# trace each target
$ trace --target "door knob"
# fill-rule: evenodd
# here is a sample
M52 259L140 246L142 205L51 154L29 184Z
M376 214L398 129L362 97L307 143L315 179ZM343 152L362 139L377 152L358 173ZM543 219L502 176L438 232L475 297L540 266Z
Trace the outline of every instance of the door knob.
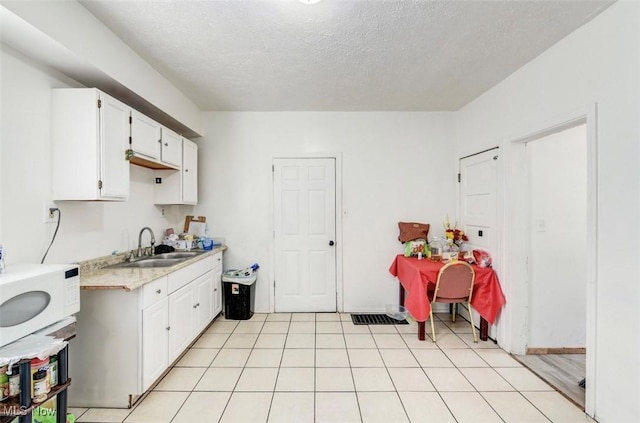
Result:
M333 240L330 240L329 242L329 246L334 246L334 244L335 244Z

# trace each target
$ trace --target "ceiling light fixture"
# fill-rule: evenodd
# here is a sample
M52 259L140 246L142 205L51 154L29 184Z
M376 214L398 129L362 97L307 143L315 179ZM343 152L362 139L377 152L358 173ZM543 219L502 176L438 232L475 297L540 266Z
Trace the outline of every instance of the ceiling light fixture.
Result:
M310 5L315 4L321 1L322 0L297 0L300 2L304 4L306 4Z

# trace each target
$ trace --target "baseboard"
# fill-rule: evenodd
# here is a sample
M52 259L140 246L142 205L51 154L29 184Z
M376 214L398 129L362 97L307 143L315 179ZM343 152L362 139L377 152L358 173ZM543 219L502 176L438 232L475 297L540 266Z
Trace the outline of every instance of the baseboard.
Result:
M533 355L554 354L586 354L586 348L582 347L564 347L562 348L527 348L526 353L528 355Z

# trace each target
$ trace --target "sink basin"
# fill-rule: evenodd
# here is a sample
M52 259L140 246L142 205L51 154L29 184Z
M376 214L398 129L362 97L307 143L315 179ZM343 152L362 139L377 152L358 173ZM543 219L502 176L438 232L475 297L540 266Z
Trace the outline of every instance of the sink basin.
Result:
M120 263L109 267L114 268L147 268L166 267L170 267L184 261L184 258L147 258L136 261Z
M179 258L181 259L188 258L192 258L205 252L203 251L178 251L180 252L175 252L158 254L154 255L152 259L175 259Z
M175 252L159 254L149 257L145 257L131 262L123 262L108 267L110 268L147 268L170 267L191 258L204 253L204 251L178 251L180 252Z

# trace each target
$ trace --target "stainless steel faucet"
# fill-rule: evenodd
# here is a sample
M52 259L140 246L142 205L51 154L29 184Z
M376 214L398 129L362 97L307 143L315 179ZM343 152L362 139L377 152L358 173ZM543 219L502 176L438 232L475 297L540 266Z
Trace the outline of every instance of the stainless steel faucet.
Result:
M138 245L138 257L140 257L143 255L143 251L142 247L141 242L142 235L145 230L148 230L150 234L151 238L150 242L151 248L151 254L149 254L153 256L155 254L154 250L155 242L155 237L153 232L151 228L147 227L143 227L140 232L139 234Z

